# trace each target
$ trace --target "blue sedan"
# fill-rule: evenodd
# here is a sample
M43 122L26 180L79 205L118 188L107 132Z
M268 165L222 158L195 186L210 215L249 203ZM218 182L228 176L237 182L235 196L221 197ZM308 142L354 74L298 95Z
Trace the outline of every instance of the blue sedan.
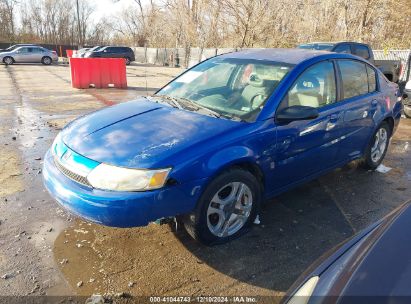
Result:
M45 157L43 174L46 188L59 203L72 212L88 220L108 226L123 227L143 226L158 219L175 217L181 219L188 232L196 239L206 244L224 243L244 233L257 217L261 204L267 199L356 159L363 159L364 165L371 169L377 168L385 156L390 139L400 120L402 108L397 85L388 81L381 72L368 62L353 55L296 49L267 49L236 52L214 57L199 64L183 73L152 96L106 108L82 117L67 125L57 137Z

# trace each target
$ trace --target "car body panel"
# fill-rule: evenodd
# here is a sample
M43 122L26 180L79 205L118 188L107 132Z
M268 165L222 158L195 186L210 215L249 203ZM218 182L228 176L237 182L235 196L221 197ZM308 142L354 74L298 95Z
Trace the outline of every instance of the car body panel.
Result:
M51 57L52 61L57 62L58 58L57 54L49 50L42 47L36 46L24 46L14 49L13 51L0 53L0 62L7 56L12 57L16 63L40 63L43 57Z
M346 59L366 61L351 55L326 52L299 50L250 50L221 55L222 58L247 58L275 62L282 61L295 66L282 80L269 98L254 122L247 122L215 117L201 113L172 107L170 102L159 96L153 99L143 98L100 110L71 122L62 132L62 141L75 153L99 163L105 163L121 167L144 169L171 168L168 179L174 182L166 187L170 206L155 215L172 216L175 209L174 215L191 211L196 207L198 197L212 179L228 168L234 166L251 167L261 177L263 197L269 198L357 158L362 157L372 134L384 119L397 126L401 113L401 105L396 96L398 87L384 80L382 73L378 72L380 86L378 92L355 99L339 100L335 103L319 108L319 118L282 124L275 120L276 111L280 103L299 75L308 68L320 62ZM53 184L54 179L60 180L51 162L47 162L44 167L45 174L50 176L45 183L51 194L74 211L77 203L69 203L70 198L61 197ZM85 199L75 199L82 210L89 200L93 206L100 200L106 203L114 194L119 201L120 193L90 189ZM136 205L141 198L148 209L147 192L129 198L129 193L123 193L130 201L134 200ZM56 181L60 186L70 192L80 191L73 184ZM143 221L126 217L124 226L140 225ZM111 220L96 213L97 222L113 225ZM364 109L376 99L375 109ZM157 197L162 190L150 191ZM190 195L182 202L182 193ZM92 217L91 212L86 211L86 219ZM337 92L341 85L337 80ZM173 188L176 192L173 199ZM124 208L132 208L127 204ZM130 209L130 213L137 211Z
M374 299L372 303L408 303L407 297L411 296L411 261L409 253L411 249L411 203L407 202L399 207L382 219L366 228L350 239L341 244L321 257L309 267L291 287L283 301L286 303L292 296L310 277L319 276L320 278L308 303L331 303L327 300L332 299L332 303L364 303L366 297Z

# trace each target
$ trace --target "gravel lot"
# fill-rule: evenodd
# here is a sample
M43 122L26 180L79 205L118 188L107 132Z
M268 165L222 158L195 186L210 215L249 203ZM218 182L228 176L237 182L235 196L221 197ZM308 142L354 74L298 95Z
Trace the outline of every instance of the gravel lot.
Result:
M9 67L0 65L0 295L79 295L127 293L134 295L260 295L281 296L304 269L327 250L384 215L411 197L411 120L403 119L393 139L384 164L392 169L387 174L366 171L352 163L310 183L279 196L266 204L261 215L261 224L254 227L247 235L226 245L210 248L195 243L182 231L176 233L167 226L150 225L144 228L116 229L98 226L74 218L61 209L43 189L41 174L42 158L58 131L68 122L78 116L102 107L129 100L153 91L166 83L182 70L163 67L136 65L127 67L129 89L79 90L71 88L68 66L14 65Z

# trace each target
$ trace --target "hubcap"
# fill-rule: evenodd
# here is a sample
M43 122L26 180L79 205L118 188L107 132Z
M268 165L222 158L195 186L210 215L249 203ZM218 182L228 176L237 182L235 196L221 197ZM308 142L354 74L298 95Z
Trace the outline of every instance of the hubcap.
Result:
M236 233L244 226L248 219L252 210L253 200L251 189L246 184L239 182L233 182L224 186L215 194L210 203L207 212L207 225L211 233L219 237L225 237L230 236Z
M13 62L13 60L12 59L8 57L8 58L5 59L5 63L8 64L12 64Z
M375 140L372 148L371 149L371 160L375 163L376 163L380 160L384 153L387 145L388 139L387 132L385 128L380 128L375 135Z
M45 64L50 64L50 59L49 58L45 58L44 61Z

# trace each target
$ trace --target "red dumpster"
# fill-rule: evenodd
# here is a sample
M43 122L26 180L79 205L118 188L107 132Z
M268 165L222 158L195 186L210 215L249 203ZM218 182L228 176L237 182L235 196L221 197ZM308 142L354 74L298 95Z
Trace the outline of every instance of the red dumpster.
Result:
M66 48L66 52L67 58L71 58L73 54L73 50L67 49Z
M71 80L73 88L88 88L92 87L99 88L107 88L111 87L120 88L127 88L126 67L124 58L70 58Z

